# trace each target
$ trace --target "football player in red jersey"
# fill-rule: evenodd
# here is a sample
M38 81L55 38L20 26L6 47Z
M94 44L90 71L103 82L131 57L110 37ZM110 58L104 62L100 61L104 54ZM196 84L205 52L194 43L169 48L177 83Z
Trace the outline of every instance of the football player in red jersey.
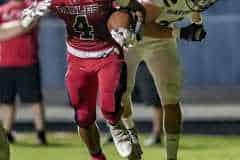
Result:
M22 18L22 11L33 3L31 1L23 0L11 0L6 3L0 7L0 31L5 33L0 35L1 39L0 46L0 76L5 78L1 78L0 85L0 107L4 110L4 114L3 125L6 130L9 142L13 143L15 139L11 132L16 110L15 102L15 98L16 94L19 94L21 101L26 103L30 103L34 112L35 126L37 133L38 142L41 144L45 144L47 143L45 135L45 125L44 108L42 102L42 98L40 80L40 74L38 65L37 52L37 27L31 29L31 25L26 24Z
M75 119L77 124L78 124L80 136L88 148L92 160L106 160L105 156L102 151L100 144L99 132L95 123L96 117L96 107L97 91L99 94L99 103L102 113L110 128L117 150L122 157L129 157L133 152L133 148L130 136L126 131L121 122L120 119L122 113L121 102L122 95L126 88L126 66L123 59L123 55L121 47L114 41L106 25L108 18L114 9L112 0L52 0L51 3L50 10L57 14L65 23L68 35L66 40L68 69L66 75L66 83L71 103L75 111ZM128 8L134 12L141 8L140 4L133 0L127 3Z

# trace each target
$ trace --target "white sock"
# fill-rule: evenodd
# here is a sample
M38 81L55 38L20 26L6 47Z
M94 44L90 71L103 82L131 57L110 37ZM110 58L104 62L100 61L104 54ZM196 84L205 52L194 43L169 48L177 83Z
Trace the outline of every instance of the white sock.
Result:
M127 129L131 129L135 127L134 122L132 116L127 117L129 118L122 118L122 121L124 125L126 128Z
M179 146L179 141L180 135L178 134L167 134L166 132L165 137L165 142L166 154L167 160L177 160L177 154Z

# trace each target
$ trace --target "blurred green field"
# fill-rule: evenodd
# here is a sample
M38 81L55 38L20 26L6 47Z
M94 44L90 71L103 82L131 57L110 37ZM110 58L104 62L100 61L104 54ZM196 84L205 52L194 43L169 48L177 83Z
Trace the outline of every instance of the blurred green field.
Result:
M33 134L18 135L18 143L11 146L11 160L89 160L89 157L87 151L78 136L75 134L67 133L69 134L61 133L49 134L49 140L50 144L46 147L40 146L36 144L35 139ZM240 160L240 136L209 136L183 135L181 142L179 156L179 160ZM144 148L144 153L143 160L164 160L164 151L163 146L157 146ZM123 160L118 155L113 145L104 145L103 149L107 156L109 160ZM141 142L142 142L145 135L141 135Z

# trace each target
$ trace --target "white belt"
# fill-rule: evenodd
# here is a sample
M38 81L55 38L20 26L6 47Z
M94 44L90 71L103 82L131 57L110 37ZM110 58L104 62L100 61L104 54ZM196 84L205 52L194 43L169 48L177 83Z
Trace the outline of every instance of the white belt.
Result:
M118 49L113 47L98 51L84 51L74 48L67 43L66 46L67 44L67 51L71 54L80 58L100 58L105 57L111 53L113 52L118 54L120 53Z

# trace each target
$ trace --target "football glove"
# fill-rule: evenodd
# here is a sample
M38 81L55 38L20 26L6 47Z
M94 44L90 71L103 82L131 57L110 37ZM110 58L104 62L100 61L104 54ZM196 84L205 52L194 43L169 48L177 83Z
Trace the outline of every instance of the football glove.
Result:
M111 31L111 35L114 40L122 47L124 48L128 48L133 47L136 42L136 38L135 34L128 30L128 29L120 27L121 28L114 29Z
M189 41L203 41L201 40L205 39L207 33L206 32L203 25L202 24L198 24L192 23L192 24L186 27L181 28L180 31L180 36L179 34L180 39L183 39Z
M22 26L26 28L32 24L33 22L34 21L40 17L45 15L48 11L50 9L48 9L51 4L51 0L44 0L38 3L35 1L31 6L27 8L22 11L22 18L21 20Z

